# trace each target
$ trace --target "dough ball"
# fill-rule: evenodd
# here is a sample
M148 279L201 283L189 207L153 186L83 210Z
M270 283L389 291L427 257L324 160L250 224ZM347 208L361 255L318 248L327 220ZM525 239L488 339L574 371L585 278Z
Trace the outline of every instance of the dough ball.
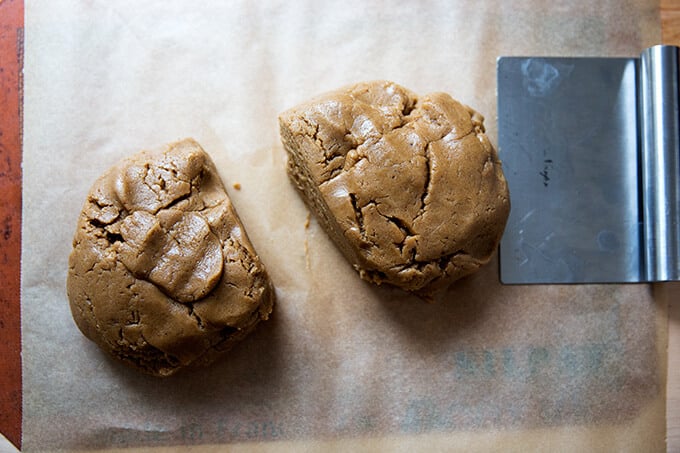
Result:
M376 284L387 283L428 298L434 290L475 271L490 260L498 245L506 223L510 206L508 189L497 154L485 134L482 116L443 93L435 93L420 97L391 81L376 81L358 84L329 93L286 111L279 118L281 138L288 156L288 174L329 235L363 278Z
M142 371L157 376L168 376L189 365L210 363L246 335L271 313L274 301L274 290L263 265L255 252L233 207L211 159L195 140L187 139L170 145L159 151L143 151L123 161L109 170L94 183L79 217L69 261L67 291L73 318L83 334L113 356Z

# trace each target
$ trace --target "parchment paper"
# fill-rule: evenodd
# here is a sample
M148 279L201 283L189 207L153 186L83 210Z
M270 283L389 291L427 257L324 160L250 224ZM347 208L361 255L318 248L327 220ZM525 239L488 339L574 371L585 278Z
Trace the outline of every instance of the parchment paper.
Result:
M23 443L26 450L83 449L196 445L219 452L225 443L237 449L449 450L536 449L660 450L664 449L665 303L648 285L501 286L496 261L451 289L431 306L396 290L362 283L313 220L305 227L308 213L286 177L276 114L314 95L358 80L391 79L421 94L443 90L485 114L490 138L496 144L495 61L498 55L565 55L632 56L660 39L658 13L652 1L579 0L557 6L541 1L318 2L310 1L227 2L44 0L26 2L22 315L24 392ZM65 292L67 261L76 219L91 183L109 166L132 152L190 136L196 138L214 159L247 230L276 284L278 300L273 317L214 367L186 372L165 380L143 376L111 360L80 334L71 318Z

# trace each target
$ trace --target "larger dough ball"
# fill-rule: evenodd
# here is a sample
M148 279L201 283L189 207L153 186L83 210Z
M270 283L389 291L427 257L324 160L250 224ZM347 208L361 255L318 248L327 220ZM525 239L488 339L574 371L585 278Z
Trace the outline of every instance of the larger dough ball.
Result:
M488 261L496 249L505 226L510 208L508 189L497 154L485 134L482 116L442 92L420 97L393 82L375 81L356 85L326 94L285 112L279 117L281 138L288 155L288 173L303 197L330 236L363 278L374 283L387 283L427 296L436 288L473 272Z

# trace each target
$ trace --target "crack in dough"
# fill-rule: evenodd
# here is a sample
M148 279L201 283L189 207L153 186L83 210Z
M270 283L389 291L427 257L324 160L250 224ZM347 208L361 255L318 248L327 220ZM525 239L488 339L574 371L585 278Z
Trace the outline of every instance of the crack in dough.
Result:
M274 302L274 289L263 266L249 240L210 158L195 141L188 139L169 145L161 151L143 151L123 161L100 177L93 186L79 218L69 262L67 290L74 320L84 334L115 357L149 374L167 376L186 366L211 362L250 332L260 321L268 318Z
M287 169L291 179L330 236L363 278L376 283L388 283L427 297L436 289L473 272L488 261L496 249L506 223L510 205L508 189L497 154L485 134L482 115L441 92L419 97L393 82L375 81L361 83L319 96L280 115L279 119L281 138L288 157Z

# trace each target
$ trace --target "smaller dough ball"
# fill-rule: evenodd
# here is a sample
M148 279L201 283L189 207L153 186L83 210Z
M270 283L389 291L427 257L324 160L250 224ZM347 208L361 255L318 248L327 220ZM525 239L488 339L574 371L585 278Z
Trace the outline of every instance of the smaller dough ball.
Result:
M189 139L168 145L161 151L143 151L123 161L109 170L95 182L79 217L69 262L67 291L74 320L83 334L113 356L142 371L157 376L168 376L187 366L210 363L253 330L260 321L268 318L274 304L274 290L263 265L252 246L210 158L195 140Z
M443 93L435 93L420 97L393 82L376 81L358 84L328 93L284 112L279 118L281 138L288 156L288 174L329 235L363 279L377 284L388 283L429 298L434 290L475 271L490 260L498 245L508 217L510 205L508 189L497 154L485 134L482 116Z

